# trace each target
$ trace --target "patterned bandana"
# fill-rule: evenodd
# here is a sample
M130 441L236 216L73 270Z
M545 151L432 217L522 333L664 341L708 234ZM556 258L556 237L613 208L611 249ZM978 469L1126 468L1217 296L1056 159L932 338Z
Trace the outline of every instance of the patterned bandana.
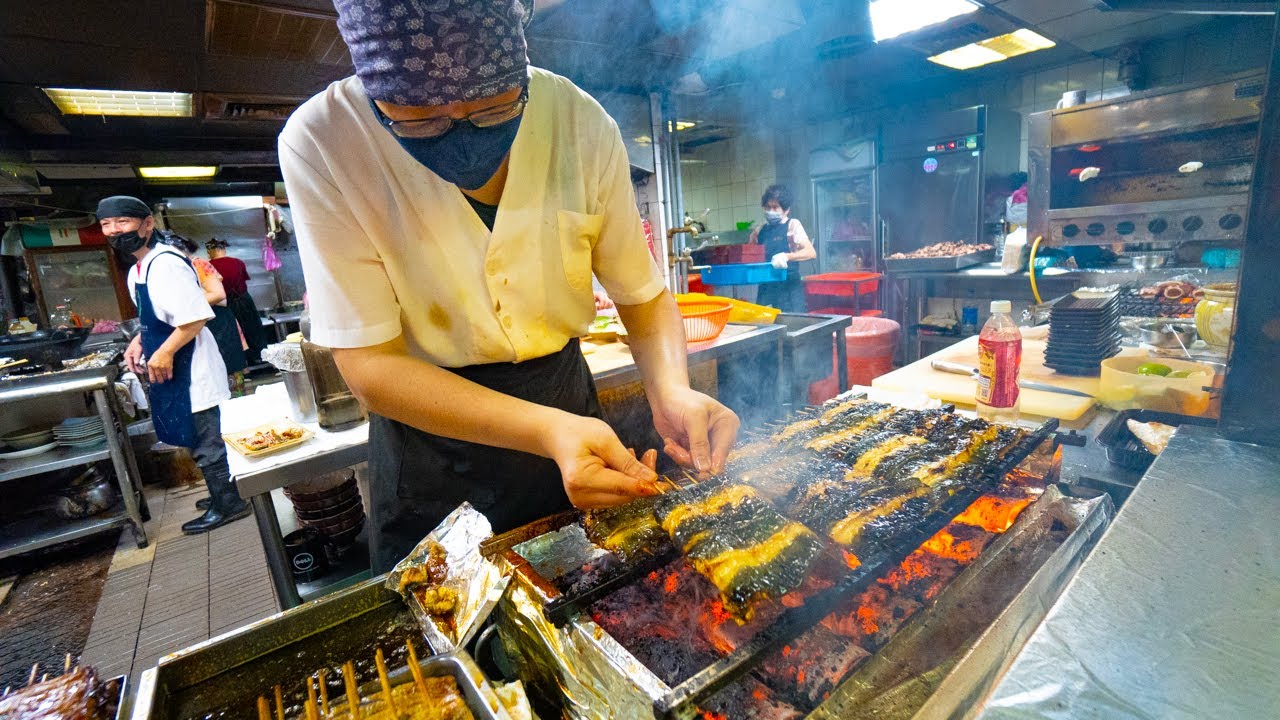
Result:
M527 48L523 30L526 11L520 0L335 0L339 29L350 50L356 72L370 98L405 106L433 106L491 97L527 84Z

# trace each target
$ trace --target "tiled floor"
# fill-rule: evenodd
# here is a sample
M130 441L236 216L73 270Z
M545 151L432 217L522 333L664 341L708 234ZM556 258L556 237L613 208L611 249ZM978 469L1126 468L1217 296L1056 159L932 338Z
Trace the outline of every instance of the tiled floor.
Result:
M162 656L275 613L276 605L257 528L251 516L203 535L184 536L179 526L198 515L193 503L206 494L202 487L176 490L149 490L147 494L153 519L146 527L152 543L145 549L137 549L130 533L123 533L106 580L81 661L97 668L101 676L128 674L133 682Z

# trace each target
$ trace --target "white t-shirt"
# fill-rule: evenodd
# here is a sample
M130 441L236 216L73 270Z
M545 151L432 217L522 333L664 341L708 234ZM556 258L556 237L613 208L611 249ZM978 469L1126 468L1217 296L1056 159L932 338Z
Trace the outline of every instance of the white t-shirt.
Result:
M483 224L458 188L413 159L377 121L358 78L352 77L333 83L294 112L279 139L279 159L287 188L309 295L313 342L332 347L368 347L403 335L412 353L438 365L448 367L537 358L558 351L572 338L583 335L594 316L592 272L617 304L642 304L664 290L663 275L649 254L633 193L628 158L616 124L592 98L561 76L531 67L528 103L511 151L508 177L492 232Z
M173 247L158 245L128 271L128 285L130 296L137 303L136 285L145 285L155 314L163 322L175 327L200 320L214 318L214 312L205 297L194 270L185 261L185 257ZM215 406L230 397L226 368L210 330L206 327L195 337L190 392L192 412L199 412ZM148 268L157 263L152 271L148 274Z

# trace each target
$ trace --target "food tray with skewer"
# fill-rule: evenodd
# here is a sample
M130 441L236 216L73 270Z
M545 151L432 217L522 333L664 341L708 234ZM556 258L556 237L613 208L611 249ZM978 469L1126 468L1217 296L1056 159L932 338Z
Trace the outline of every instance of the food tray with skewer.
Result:
M427 642L414 616L398 594L384 586L387 576L383 575L169 655L141 674L131 716L132 720L190 720L208 717L257 720L257 698L271 698L273 718L275 685L281 685L283 715L289 720L306 718L307 680L325 670L328 693L334 706L344 701L343 666L351 660L357 688L376 687L380 677L375 665L375 649L382 648L392 675L406 671L410 661L405 641L411 641L421 655L428 655ZM469 674L482 696L495 699L478 707L467 705L476 719L504 718L491 708L500 707L491 687L478 670ZM468 697L465 686L459 681L464 697Z

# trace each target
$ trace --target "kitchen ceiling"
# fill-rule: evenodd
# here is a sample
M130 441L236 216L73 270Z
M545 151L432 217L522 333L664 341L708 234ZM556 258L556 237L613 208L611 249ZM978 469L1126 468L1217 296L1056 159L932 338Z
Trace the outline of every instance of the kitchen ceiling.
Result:
M350 72L350 58L336 31L330 0L135 0L125 3L96 0L45 0L0 3L0 161L37 166L48 185L128 182L118 168L142 164L219 164L219 190L261 186L276 179L275 137L292 106ZM891 93L909 83L953 83L1069 62L1128 43L1178 33L1214 19L1210 16L1144 11L1112 11L1097 0L992 0L981 12L877 46L869 43L864 2L841 0L538 0L529 32L531 60L567 76L611 106L610 98L642 95L650 89L702 83L707 92L680 98L681 106L702 114L708 133L777 114L819 116L873 93ZM41 91L42 86L194 92L195 118L63 117ZM996 29L1002 32L1028 25L1060 43L1058 47L962 75L925 61L932 47Z

